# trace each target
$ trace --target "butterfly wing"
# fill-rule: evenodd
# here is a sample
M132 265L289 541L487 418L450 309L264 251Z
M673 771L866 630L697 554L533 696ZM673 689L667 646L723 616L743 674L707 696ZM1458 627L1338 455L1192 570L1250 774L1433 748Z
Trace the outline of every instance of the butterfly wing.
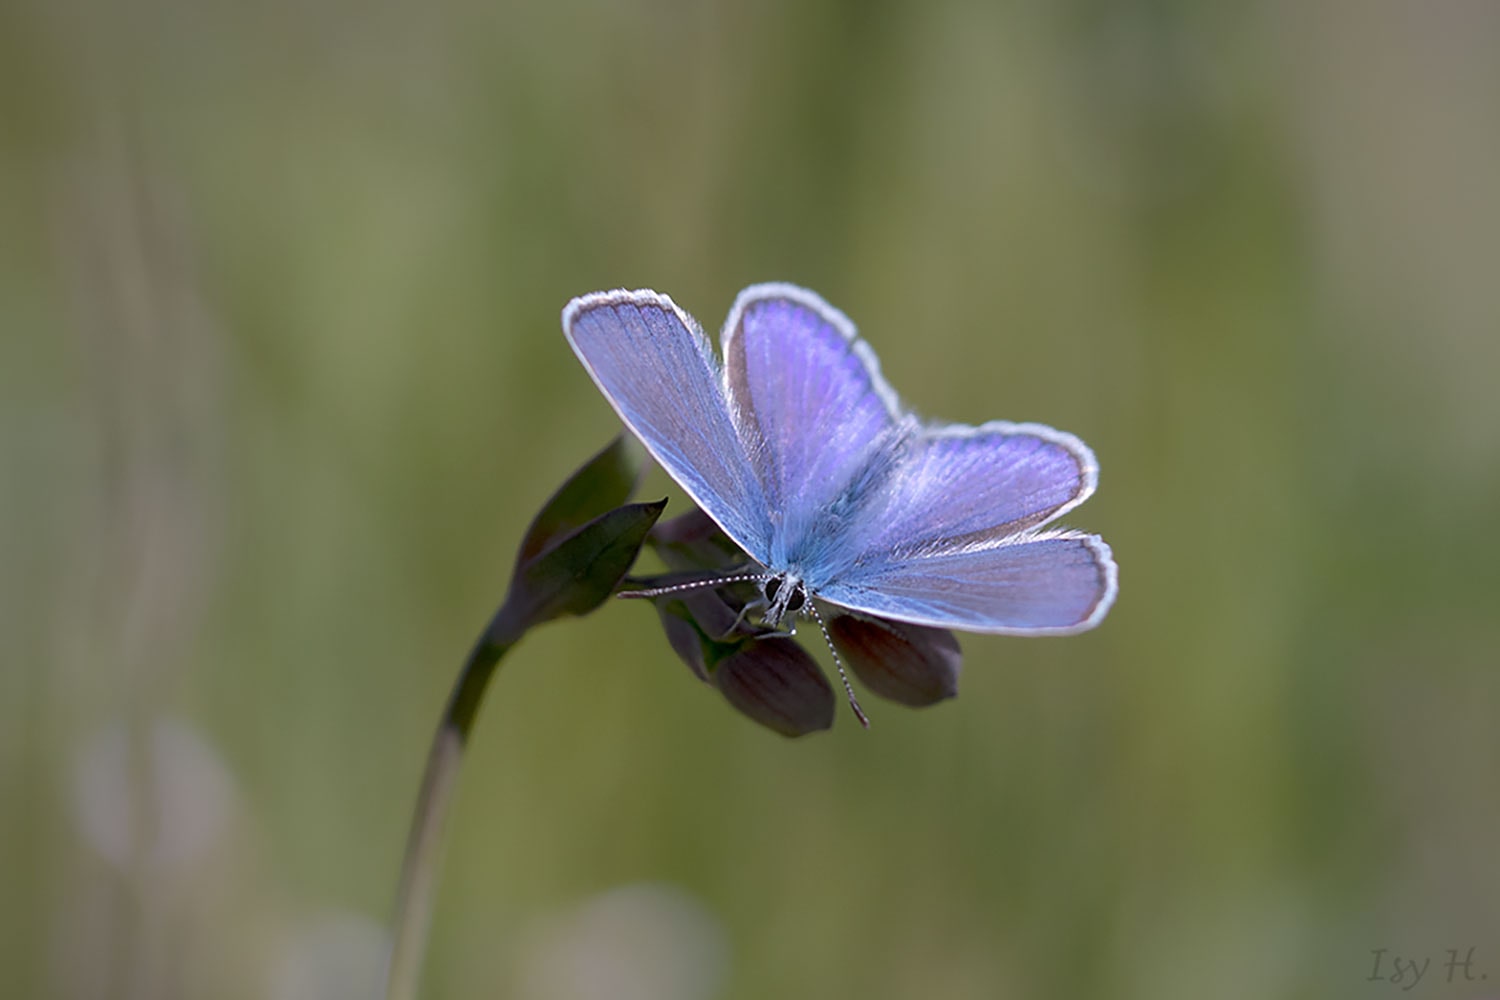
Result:
M984 633L1028 635L1069 634L1087 630L1101 622L1115 598L1118 574L1110 549L1099 536L1046 532L992 547L936 553L912 559L887 561L874 571L830 585L818 593L823 599L858 611L915 624Z
M722 333L726 388L766 497L773 524L773 565L784 566L802 556L820 540L838 531L865 492L882 481L902 441L916 430L915 422L903 414L896 397L881 375L875 355L858 336L850 320L814 293L788 284L765 284L747 287L736 300Z
M810 291L778 284L753 286L742 292L724 329L722 371L698 325L666 297L653 292L603 292L575 299L564 312L563 327L576 353L620 416L685 491L750 555L771 568L796 565L817 597L845 607L911 623L993 633L1041 634L1083 631L1100 622L1115 597L1117 572L1109 547L1098 537L1041 528L1085 500L1095 489L1098 470L1091 451L1075 437L1034 423L917 428L881 375L874 355L844 316Z
M739 433L725 391L719 364L697 323L666 296L648 290L592 293L572 300L563 311L562 323L567 340L608 401L662 467L723 530L752 557L766 561L772 534L766 497Z
M1087 499L1097 485L1097 465L1091 451L1075 437L1042 425L996 422L977 427L946 425L926 429L906 446L896 466L825 560L827 579L808 581L820 598L857 610L918 624L989 633L1041 634L1079 632L1100 622L1116 595L1117 570L1108 546L1096 536L1040 528Z

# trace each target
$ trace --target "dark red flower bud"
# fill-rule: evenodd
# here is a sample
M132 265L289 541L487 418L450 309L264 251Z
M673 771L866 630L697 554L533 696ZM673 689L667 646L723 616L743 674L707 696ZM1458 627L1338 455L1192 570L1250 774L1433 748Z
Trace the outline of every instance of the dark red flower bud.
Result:
M833 690L814 659L793 640L783 635L748 640L739 650L721 661L713 672L714 681L731 704L753 720L786 736L795 737L832 727L835 706Z
M695 507L687 513L657 524L649 537L650 543L665 563L674 570L685 570L717 568L745 562L747 558L710 517L699 508Z
M840 614L827 619L827 627L833 642L859 680L875 694L910 707L927 706L956 695L962 656L957 640L950 631L879 619Z
M716 591L705 589L700 591L687 591L654 599L664 630L674 651L701 680L709 681L709 676L720 661L738 650L741 640L763 631L740 622L737 608Z

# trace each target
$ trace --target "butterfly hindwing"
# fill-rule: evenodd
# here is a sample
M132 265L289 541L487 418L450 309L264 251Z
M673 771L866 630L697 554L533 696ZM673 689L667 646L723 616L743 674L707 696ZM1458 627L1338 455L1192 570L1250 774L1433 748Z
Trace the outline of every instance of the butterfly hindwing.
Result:
M870 614L923 625L986 633L1013 634L1069 634L1094 627L1108 611L1117 590L1117 570L1109 547L1097 536L1063 532L1043 532L984 547L971 547L883 561L863 572L825 586L818 595L833 603Z

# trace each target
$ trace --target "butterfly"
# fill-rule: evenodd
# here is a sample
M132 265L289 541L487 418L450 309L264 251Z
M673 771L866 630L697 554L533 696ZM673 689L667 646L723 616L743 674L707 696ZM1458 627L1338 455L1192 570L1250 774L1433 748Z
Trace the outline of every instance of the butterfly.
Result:
M922 421L905 408L884 378L875 354L846 316L813 292L787 283L748 286L737 298L721 333L722 362L696 321L666 296L650 290L596 292L570 300L561 316L565 336L601 392L657 462L759 568L745 577L761 582L770 625L797 613L817 615L814 599L851 611L918 625L985 633L1028 635L1069 634L1091 629L1103 619L1117 594L1117 567L1109 547L1099 536L1055 527L1054 521L1086 500L1097 487L1098 467L1092 451L1077 437L1040 424L995 421L976 426Z

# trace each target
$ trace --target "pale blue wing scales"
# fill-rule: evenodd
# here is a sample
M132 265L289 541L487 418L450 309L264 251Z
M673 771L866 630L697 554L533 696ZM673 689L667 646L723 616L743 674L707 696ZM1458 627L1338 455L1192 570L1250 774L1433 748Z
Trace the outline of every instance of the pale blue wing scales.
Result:
M665 296L651 291L620 291L594 293L571 300L563 314L563 328L570 344L610 404L662 467L723 530L753 558L767 560L771 535L766 497L740 438L726 398L721 371L710 346L695 321Z
M782 565L841 525L883 479L902 439L916 428L914 422L902 416L894 393L882 378L873 352L858 338L851 321L812 292L784 283L748 287L739 296L722 332L726 391L736 411L752 462L763 484L773 523L773 561Z
M816 562L815 578L837 579L850 569L925 554L992 545L1048 522L1083 502L1097 487L1097 463L1091 451L1076 437L1043 425L994 422L980 426L942 425L929 428L907 442L892 472L869 498L849 529L831 540Z
M1004 543L886 562L871 571L832 583L818 591L818 597L843 607L909 623L984 633L1035 635L1077 633L1099 624L1113 602L1117 588L1117 569L1109 547L1098 536L1067 533L1028 534Z

